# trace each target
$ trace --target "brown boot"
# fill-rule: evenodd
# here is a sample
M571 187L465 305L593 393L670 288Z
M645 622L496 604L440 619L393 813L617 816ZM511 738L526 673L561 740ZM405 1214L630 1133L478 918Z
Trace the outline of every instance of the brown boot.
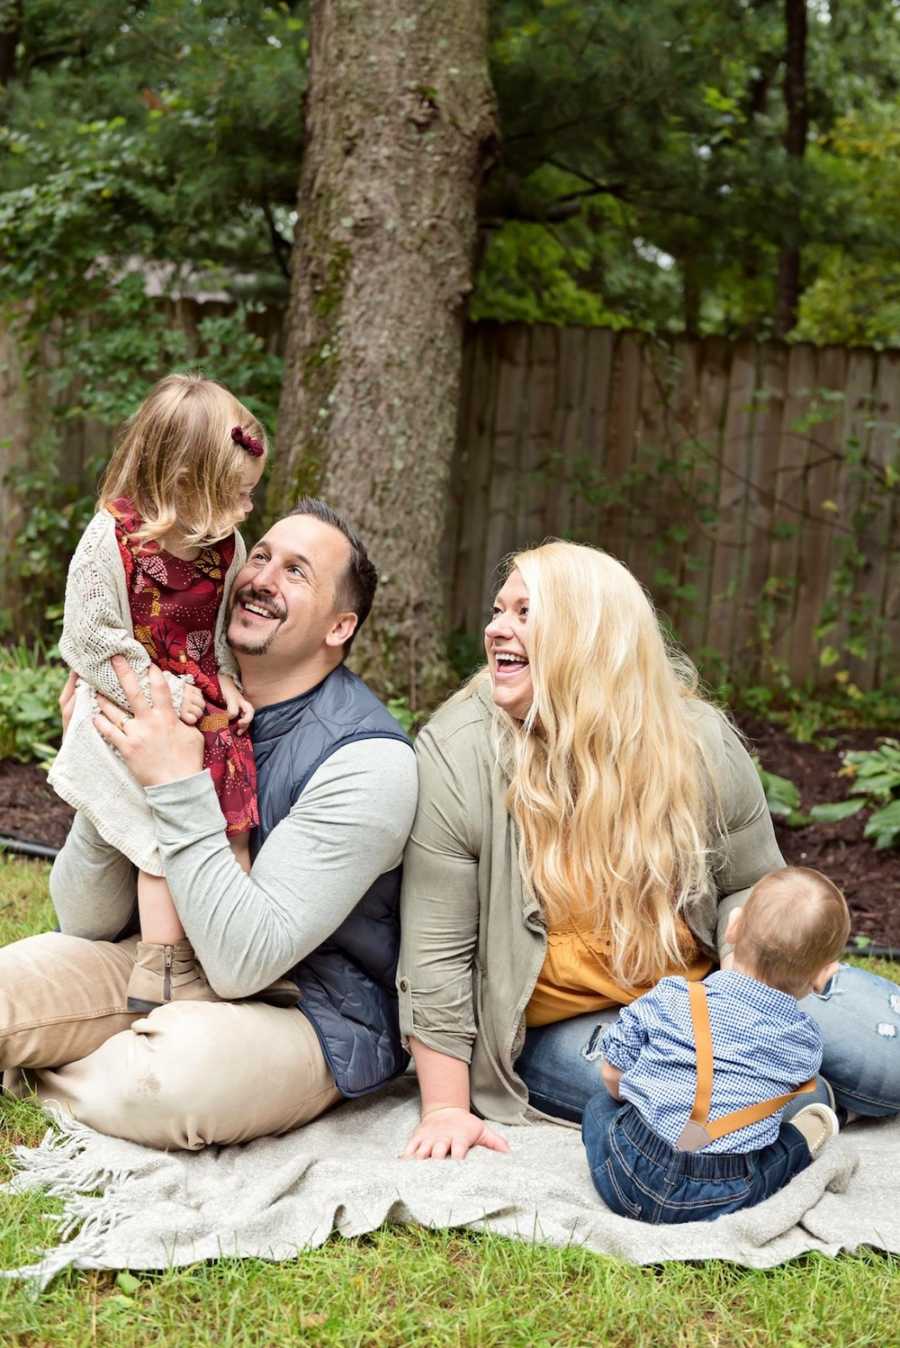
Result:
M195 956L191 943L186 938L168 945L143 942L138 943L135 962L127 988L127 1009L131 1011L148 1012L167 1002L192 1000L214 1002L221 1000L210 986Z
M271 985L255 994L251 1000L259 1000L278 1007L296 1007L300 999L300 992L296 983L288 977L284 977L275 981Z

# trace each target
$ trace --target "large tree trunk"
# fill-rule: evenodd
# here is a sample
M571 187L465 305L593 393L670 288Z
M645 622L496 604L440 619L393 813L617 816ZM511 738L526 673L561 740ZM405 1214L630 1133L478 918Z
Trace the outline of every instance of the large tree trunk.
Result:
M407 694L414 706L432 702L445 689L445 586L440 559L460 385L464 305L472 283L477 194L496 124L487 64L487 0L313 0L304 161L300 184L278 445L270 502L273 510L288 508L305 490L318 492L356 525L382 575L375 608L354 649L354 666L381 691Z
M785 0L786 49L784 83L783 87L786 118L784 146L789 158L789 166L799 165L806 153L808 130L808 111L806 77L806 61L808 20L806 0ZM801 258L799 244L795 239L786 239L780 255L777 287L776 334L784 338L796 324L800 292L800 270Z

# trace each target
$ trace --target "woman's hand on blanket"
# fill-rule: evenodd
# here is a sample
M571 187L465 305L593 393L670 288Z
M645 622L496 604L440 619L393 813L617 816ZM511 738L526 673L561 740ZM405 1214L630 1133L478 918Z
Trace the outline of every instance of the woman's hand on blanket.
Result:
M104 697L97 697L101 713L93 720L100 735L118 751L138 782L144 787L164 784L191 776L203 769L203 737L200 732L183 723L175 713L168 687L160 670L152 665L148 673L151 702L147 701L136 676L124 657L115 656L112 663L131 710L130 715Z
M189 725L195 725L201 720L205 713L206 707L205 699L200 689L191 683L182 682L182 701L179 714L182 721Z
M423 1117L413 1133L407 1146L402 1154L403 1158L426 1159L463 1159L472 1147L481 1146L500 1152L508 1152L510 1148L506 1140L491 1130L484 1121L465 1109L457 1107L448 1107L432 1110Z
M74 711L77 676L74 671L70 671L58 699L58 704L60 709L62 729L62 738L64 738Z

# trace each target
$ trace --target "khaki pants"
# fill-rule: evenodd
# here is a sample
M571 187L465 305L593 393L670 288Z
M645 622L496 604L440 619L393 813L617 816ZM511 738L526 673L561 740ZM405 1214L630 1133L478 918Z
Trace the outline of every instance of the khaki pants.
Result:
M160 1148L198 1149L207 1145L245 1142L260 1136L284 1133L318 1116L341 1098L310 1022L301 1012L254 1002L171 1002L146 1015L126 1010L126 992L137 938L116 945L48 932L0 948L0 1069L27 1068L27 1081L44 1101L57 1101L76 1119L102 1132ZM7 1071L7 1083L15 1091L17 1075Z

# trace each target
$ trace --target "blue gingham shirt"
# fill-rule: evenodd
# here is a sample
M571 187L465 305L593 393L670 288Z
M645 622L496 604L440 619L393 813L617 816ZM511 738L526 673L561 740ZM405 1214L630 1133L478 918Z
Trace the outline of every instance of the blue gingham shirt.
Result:
M823 1055L820 1029L791 996L734 970L716 971L705 979L713 1045L714 1063L710 1120L793 1090L818 1072ZM622 1009L616 1022L603 1035L603 1051L608 1063L621 1070L620 1097L632 1103L651 1130L674 1147L692 1110L696 1085L696 1057L687 983L683 977L667 977L648 993ZM757 1151L777 1138L783 1110L764 1120L732 1132L702 1148L705 1153Z

